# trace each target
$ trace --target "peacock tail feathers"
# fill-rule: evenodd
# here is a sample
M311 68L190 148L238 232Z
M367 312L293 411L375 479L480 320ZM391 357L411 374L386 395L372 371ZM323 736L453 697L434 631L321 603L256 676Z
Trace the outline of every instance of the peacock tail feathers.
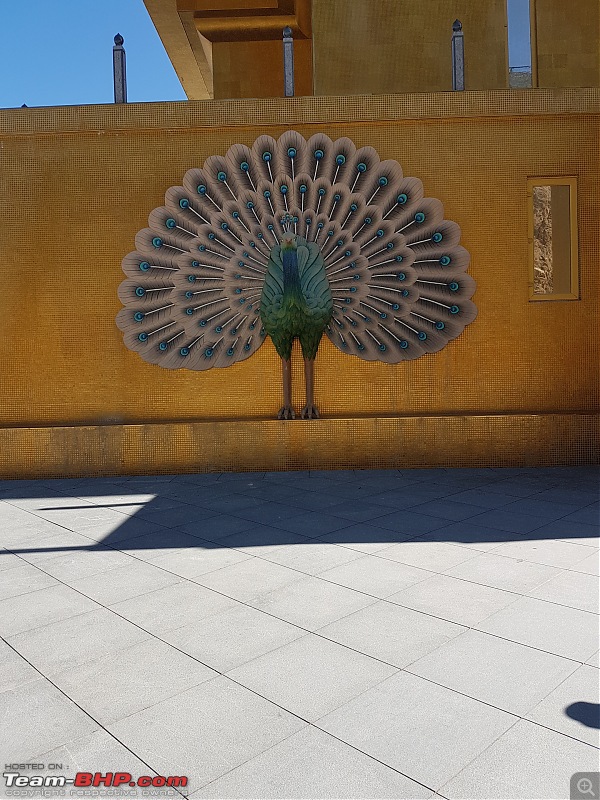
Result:
M365 359L396 363L440 350L476 318L477 310L471 300L476 284L468 273L469 253L460 244L460 229L456 223L445 220L441 201L425 197L421 180L405 176L396 160L381 161L373 147L357 148L348 137L333 141L320 132L307 140L290 130L276 140L264 134L250 147L234 144L224 156L210 156L201 169L188 170L181 186L168 189L164 205L150 212L149 225L135 236L136 250L123 258L125 278L118 291L124 307L116 317L127 347L139 353L143 360L169 368L203 369L227 366L252 355L268 335L261 320L261 298L270 259L275 257L287 217L295 234L307 241L307 263L321 265L312 277L310 300L318 305L328 291L334 306L324 332L340 351Z

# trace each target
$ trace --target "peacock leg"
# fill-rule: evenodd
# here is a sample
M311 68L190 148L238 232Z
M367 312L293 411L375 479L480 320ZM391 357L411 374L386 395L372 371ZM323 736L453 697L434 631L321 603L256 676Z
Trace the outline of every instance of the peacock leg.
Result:
M319 417L319 413L314 404L314 359L309 359L305 358L304 361L305 383L306 389L306 404L302 411L301 415L302 419L313 419Z
M295 413L292 404L291 375L291 359L282 359L283 392L284 398L284 404L278 413L278 419L283 419L287 420L291 419L295 419Z

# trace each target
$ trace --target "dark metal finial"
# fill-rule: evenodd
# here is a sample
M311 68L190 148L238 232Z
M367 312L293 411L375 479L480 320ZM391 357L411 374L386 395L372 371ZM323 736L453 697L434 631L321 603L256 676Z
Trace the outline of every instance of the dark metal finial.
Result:
M455 33L461 31L463 27L461 21L457 19L453 24L452 28Z
M116 46L122 46L124 43L124 39L118 32L114 37L114 42Z
M291 27L287 26L283 29L283 38L292 38L292 31Z

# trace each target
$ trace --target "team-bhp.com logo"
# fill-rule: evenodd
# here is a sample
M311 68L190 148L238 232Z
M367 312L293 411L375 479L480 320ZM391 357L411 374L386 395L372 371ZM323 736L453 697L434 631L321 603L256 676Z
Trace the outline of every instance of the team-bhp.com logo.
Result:
M134 779L130 773L124 772L109 772L105 773L77 772L74 778L69 778L63 775L23 775L18 772L3 772L7 788L27 788L34 787L53 788L76 787L90 788L95 787L117 787L170 788L186 787L189 779L184 776L142 776Z

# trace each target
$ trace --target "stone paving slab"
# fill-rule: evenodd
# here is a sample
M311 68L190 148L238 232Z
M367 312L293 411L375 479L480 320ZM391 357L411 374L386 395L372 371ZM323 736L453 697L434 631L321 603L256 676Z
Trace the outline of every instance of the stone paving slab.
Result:
M595 468L382 470L144 476L0 482L0 759L5 763L43 762L42 775L58 774L46 765L60 762L71 777L78 771L130 771L133 775L189 776L189 785L159 796L218 798L444 798L460 800L568 799L571 774L598 769L598 652L599 471ZM42 790L28 789L29 797L42 797Z

